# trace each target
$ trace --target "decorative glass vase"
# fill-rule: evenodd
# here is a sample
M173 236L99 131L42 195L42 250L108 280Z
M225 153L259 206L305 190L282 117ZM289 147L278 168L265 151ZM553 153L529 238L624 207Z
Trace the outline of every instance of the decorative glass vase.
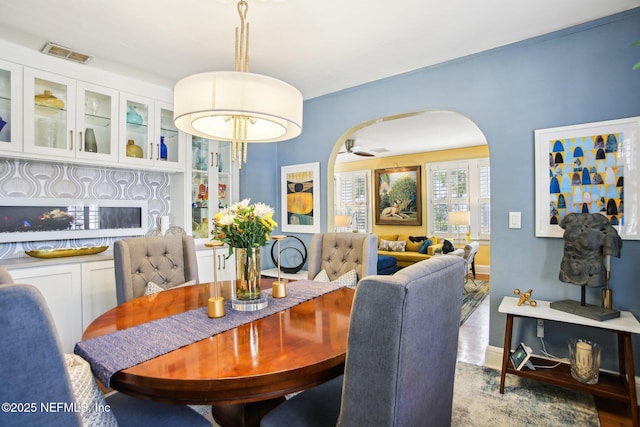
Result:
M232 307L237 310L242 311L253 311L265 308L268 304L268 300L266 294L262 293L260 288L261 282L260 248L252 248L251 253L245 248L234 248L236 263L236 271L235 290L232 301Z
M136 106L130 105L128 111L126 115L127 123L132 124L141 125L143 124L143 120L142 116L138 113L135 107Z
M85 151L87 152L91 152L95 153L98 152L97 142L96 139L94 130L91 128L86 128L85 131Z

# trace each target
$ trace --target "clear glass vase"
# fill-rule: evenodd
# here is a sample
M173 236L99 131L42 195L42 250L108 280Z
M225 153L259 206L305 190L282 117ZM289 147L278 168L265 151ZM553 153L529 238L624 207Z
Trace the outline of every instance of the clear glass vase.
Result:
M236 271L235 290L232 302L232 307L237 310L244 311L252 311L264 308L269 304L266 295L262 293L260 288L261 282L260 248L254 248L250 251L245 248L234 248L236 263Z

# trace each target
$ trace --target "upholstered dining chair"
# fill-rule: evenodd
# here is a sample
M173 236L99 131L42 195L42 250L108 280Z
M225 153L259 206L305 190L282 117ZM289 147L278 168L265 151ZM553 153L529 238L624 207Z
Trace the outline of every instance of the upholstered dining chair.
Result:
M0 289L0 328L2 335L0 346L0 401L5 405L0 413L0 426L116 426L115 421L120 426L211 426L210 422L187 406L164 404L135 398L116 392L105 398L95 382L88 364L78 356L63 354L56 330L45 300L38 289L30 285L2 285Z
M13 284L14 282L11 275L10 274L4 267L0 266L0 285L9 284Z
M309 250L308 273L308 279L312 280L324 269L329 279L333 281L351 270L355 270L359 280L368 275L375 275L377 271L377 235L361 233L331 232L316 234L312 237Z
M181 235L167 235L163 236L138 237L119 240L114 243L114 257L117 303L120 304L134 298L144 295L150 281L164 290L192 281L196 284L199 280L197 260L194 241L191 236Z
M451 422L453 390L463 289L464 258L451 255L442 255L418 262L400 270L392 276L368 276L360 281L356 290L351 313L344 375L298 394L276 407L261 420L261 427L304 426L320 427L329 426L355 427L366 426L394 427L449 426Z
M464 249L464 253L463 257L465 261L465 282L466 284L470 278L474 284L476 284L474 279L476 278L475 261L475 256L479 248L479 242L471 242L466 244Z

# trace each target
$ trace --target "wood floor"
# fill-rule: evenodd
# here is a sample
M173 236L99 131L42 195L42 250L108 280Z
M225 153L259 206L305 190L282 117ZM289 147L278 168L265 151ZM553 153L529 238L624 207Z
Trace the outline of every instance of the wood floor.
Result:
M481 366L485 364L485 351L488 344L489 328L490 298L486 298L478 308L460 328L458 348L458 361L474 364ZM608 400L609 399L596 398L601 427L631 427L632 423L627 406L619 402ZM478 279L483 280L489 280L489 278L478 275Z

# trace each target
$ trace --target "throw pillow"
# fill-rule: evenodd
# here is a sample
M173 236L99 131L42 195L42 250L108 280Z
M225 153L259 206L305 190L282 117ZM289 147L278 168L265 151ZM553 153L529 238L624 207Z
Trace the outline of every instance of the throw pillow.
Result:
M314 278L313 280L321 282L330 282L330 280L325 270L324 269L318 273Z
M421 245L418 251L419 253L423 254L427 254L429 246L430 246L433 244L431 240L430 239L426 239Z
M357 284L357 274L355 269L352 269L335 280L331 282L333 283L340 284L346 286L350 288L355 288Z
M151 295L166 290L168 290L153 282L149 282L145 287L145 291L144 296ZM172 289L182 287L190 286L195 284L195 280L192 280L181 284L167 289Z
M107 404L102 393L94 379L89 363L79 356L72 354L64 354L65 362L69 376L73 393L77 404L80 409L80 417L83 425L89 427L99 426L100 427L117 427L118 424L112 412L106 410Z
M357 284L357 273L355 269L353 269L344 274L333 281L330 281L328 275L324 269L316 275L314 279L315 281L324 282L329 282L346 286L351 288L355 288Z
M393 252L404 252L407 242L403 240L401 241L390 242L390 246L389 244L390 249L389 250Z
M381 250L387 251L391 251L392 250L391 247L392 244L396 243L396 241L386 240L384 239L380 241L379 248Z
M412 242L416 243L420 242L424 242L427 238L426 236L409 236L409 240Z
M392 241L397 241L399 236L396 234L392 235L378 235L378 247L380 247L381 243L383 240Z
M448 240L444 239L446 240L443 240L442 248L442 252L445 254L446 254L455 250L455 248L452 242Z

